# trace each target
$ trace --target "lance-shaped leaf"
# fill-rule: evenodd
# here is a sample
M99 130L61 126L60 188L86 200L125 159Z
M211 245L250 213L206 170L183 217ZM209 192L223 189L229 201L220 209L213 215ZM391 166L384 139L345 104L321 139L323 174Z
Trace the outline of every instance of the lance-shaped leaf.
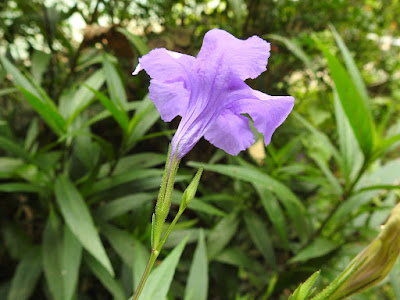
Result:
M335 85L335 88L338 94L340 102L347 117L361 149L366 157L371 156L374 148L375 130L375 126L371 115L357 87L348 73L341 63L339 61L327 48L320 44L319 46L323 52L327 60L330 73Z
M113 269L101 241L88 208L81 195L72 183L65 176L61 176L56 180L55 189L56 200L66 223L76 237L85 249L95 257L112 276L114 276Z

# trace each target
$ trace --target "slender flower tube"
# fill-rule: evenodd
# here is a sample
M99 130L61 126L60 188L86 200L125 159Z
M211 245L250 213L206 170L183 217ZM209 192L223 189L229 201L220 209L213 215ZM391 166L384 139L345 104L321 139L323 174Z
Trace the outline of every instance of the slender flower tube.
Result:
M179 114L182 118L172 141L171 159L175 154L178 161L190 151L202 136L215 146L232 155L236 155L241 151L246 149L254 143L254 137L249 124L249 119L242 114L247 114L253 119L255 129L264 134L265 145L269 144L273 133L284 121L292 110L294 103L294 98L290 96L272 96L250 88L244 81L249 78L255 78L265 71L270 53L270 44L256 35L244 40L238 39L224 30L212 29L206 33L201 49L196 58L192 56L170 51L163 48L154 49L139 59L139 63L132 75L137 75L143 68L150 76L149 98L153 101L164 121L169 122Z

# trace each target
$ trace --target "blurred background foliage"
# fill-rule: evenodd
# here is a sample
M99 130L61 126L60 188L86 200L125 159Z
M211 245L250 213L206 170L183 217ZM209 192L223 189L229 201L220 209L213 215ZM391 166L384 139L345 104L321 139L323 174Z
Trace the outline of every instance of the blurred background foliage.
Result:
M322 0L213 0L209 1L129 0L44 1L4 0L0 4L0 225L0 299L126 299L137 285L147 260L150 246L150 223L168 145L178 121L164 124L147 96L148 75L131 76L138 58L153 48L162 47L193 55L200 49L204 32L216 26L242 38L256 34L271 42L272 48L267 72L248 84L271 95L293 95L296 99L295 111L275 134L271 145L266 148L261 143L233 158L202 140L183 160L177 179L177 189L171 214L177 210L182 192L200 163L206 167L196 197L170 237L160 258L160 262L171 252L167 262L174 273L164 280L161 299L287 299L296 286L315 271L321 269L318 287L327 285L363 247L374 238L399 198L400 170L400 50L399 22L400 4L399 0ZM357 295L352 299L400 299L400 267L397 263L390 275L378 286ZM177 266L182 246L181 241L189 233L188 241Z

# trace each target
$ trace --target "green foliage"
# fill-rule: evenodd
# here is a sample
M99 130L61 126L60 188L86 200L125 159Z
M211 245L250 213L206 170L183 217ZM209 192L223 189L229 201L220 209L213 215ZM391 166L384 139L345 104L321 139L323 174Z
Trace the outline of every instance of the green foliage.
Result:
M289 299L289 291L294 291L290 299L310 299L323 287L328 285L375 236L399 198L400 97L398 45L385 43L381 36L394 36L398 27L399 1L353 1L351 6L347 1L171 1L151 0L143 2L123 0L111 1L60 1L50 8L42 1L8 0L1 4L0 75L0 165L1 226L0 259L1 266L0 299L127 299L136 290L149 258L152 235L151 218L162 178L167 146L176 126L164 124L147 94L148 79L144 74L130 77L138 58L156 46L195 55L200 47L203 33L212 27L221 27L243 38L257 34L271 42L272 50L267 73L249 84L272 95L289 94L296 97L295 111L273 137L272 143L257 156L250 151L234 158L199 143L181 163L172 197L170 217L187 208L177 225L168 217L157 234L169 234L144 291L144 299ZM363 291L364 299L399 299L399 263L381 287ZM81 18L87 27L81 41L72 25ZM189 186L194 168L204 167Z

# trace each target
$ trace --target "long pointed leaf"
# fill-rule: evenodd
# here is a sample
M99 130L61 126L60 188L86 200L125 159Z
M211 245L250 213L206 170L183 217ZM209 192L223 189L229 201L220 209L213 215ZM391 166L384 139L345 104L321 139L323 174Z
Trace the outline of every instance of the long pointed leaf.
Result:
M16 270L11 282L11 285L8 296L7 300L24 300L29 298L32 293L42 271L41 248L39 247L35 247L30 250L19 263Z
M81 263L82 251L82 247L78 240L71 231L68 226L64 226L63 252L63 268L64 290L64 299L69 300L73 299L73 296L76 290L79 276L79 268Z
M295 225L298 233L303 242L306 240L309 233L309 228L306 211L303 205L297 197L287 186L276 180L264 173L252 168L242 166L228 165L220 165L202 164L193 162L189 162L188 165L196 168L203 166L205 170L213 171L227 176L248 182L254 184L259 184L274 193L281 201Z
M190 269L187 281L184 300L206 300L208 292L208 265L207 252L203 230L200 230L198 244L195 251L192 263Z
M58 111L54 109L46 103L42 102L40 99L30 92L22 87L17 86L17 87L25 97L32 106L40 115L53 131L60 137L65 131L66 123L62 116L60 115Z
M179 260L184 248L187 241L187 237L180 242L161 264L161 265L151 273L145 286L138 300L155 300L153 299L165 300L177 266Z
M46 224L44 231L43 239L42 256L44 272L49 289L54 299L55 300L60 300L64 299L63 272L63 265L62 260L63 252L62 229L60 221L53 211L51 212Z
M324 46L320 45L320 47L326 57L333 81L334 81L336 90L339 96L340 102L353 130L355 136L361 149L366 157L372 156L375 140L375 128L372 117L368 109L355 84L352 80L348 73L336 57L332 55L330 51Z
M345 64L350 75L360 95L363 100L366 107L369 111L370 106L368 94L367 89L362 78L360 73L351 55L349 50L341 37L333 26L329 26L333 34L337 44L342 54Z
M97 259L112 276L114 276L113 269L101 241L88 208L81 195L72 183L65 176L61 176L56 180L55 189L56 200L59 206L64 219L71 231L81 243L83 247Z

